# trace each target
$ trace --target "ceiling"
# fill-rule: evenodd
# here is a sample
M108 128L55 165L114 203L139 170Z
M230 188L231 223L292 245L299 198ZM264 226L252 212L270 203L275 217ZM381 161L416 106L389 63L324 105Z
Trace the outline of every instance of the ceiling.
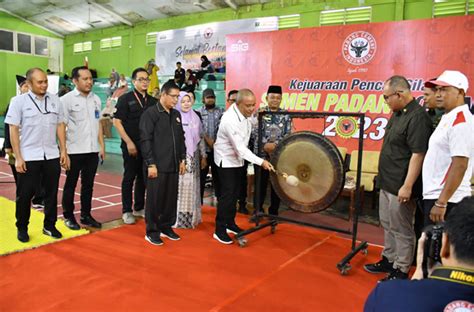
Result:
M224 8L231 8L236 11L240 6L270 2L262 0L143 0L137 1L129 0L30 0L0 0L0 9L9 13L61 35L66 35L119 25L127 25L132 26L137 23L145 21L165 18L175 16L214 10Z

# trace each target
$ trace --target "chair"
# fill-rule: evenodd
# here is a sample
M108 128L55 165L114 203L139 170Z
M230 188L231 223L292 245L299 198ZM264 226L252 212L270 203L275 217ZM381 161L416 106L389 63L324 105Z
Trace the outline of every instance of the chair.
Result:
M375 209L377 200L377 190L375 186L375 181L378 174L378 168L380 153L379 151L363 151L362 158L361 179L360 183L361 187L363 186L365 191L373 193L372 200L372 208ZM346 174L346 178L348 176L356 180L357 174L358 150L354 150L351 154L350 161L349 170Z

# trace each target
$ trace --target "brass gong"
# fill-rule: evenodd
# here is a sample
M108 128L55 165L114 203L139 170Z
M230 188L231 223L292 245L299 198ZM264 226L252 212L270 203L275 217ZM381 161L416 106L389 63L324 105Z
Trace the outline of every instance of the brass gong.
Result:
M322 135L313 132L305 131L290 134L281 141L272 154L271 161L276 170L298 177L299 182L297 186L292 186L288 184L283 176L275 174L271 174L271 182L275 191L282 201L294 210L302 212L312 213L324 210L334 202L340 193L344 185L344 170L342 157L336 146Z

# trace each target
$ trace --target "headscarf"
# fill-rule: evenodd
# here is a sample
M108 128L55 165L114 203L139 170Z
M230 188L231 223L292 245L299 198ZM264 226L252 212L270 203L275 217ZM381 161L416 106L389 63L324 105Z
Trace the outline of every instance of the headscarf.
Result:
M186 151L189 156L193 156L198 147L199 142L201 138L200 136L201 122L200 118L192 108L187 112L183 112L182 107L182 101L185 96L187 96L191 99L187 92L181 91L179 94L178 102L175 108L179 111L181 115L182 123L185 134L185 139Z

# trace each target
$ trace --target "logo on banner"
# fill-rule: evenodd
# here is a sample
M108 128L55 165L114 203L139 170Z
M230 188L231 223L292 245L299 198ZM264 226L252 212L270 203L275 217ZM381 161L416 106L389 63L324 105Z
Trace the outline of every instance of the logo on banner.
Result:
M341 117L337 120L336 127L336 133L341 137L345 139L351 138L357 131L358 129L357 122L355 118L353 117Z
M342 54L346 61L353 65L362 65L368 63L374 57L376 50L376 42L374 37L370 33L363 31L358 31L350 34L344 41L342 47Z
M210 28L206 28L204 31L203 35L205 39L210 39L213 35L213 30Z
M249 50L249 44L240 40L238 40L237 43L231 45L231 52L245 52Z

